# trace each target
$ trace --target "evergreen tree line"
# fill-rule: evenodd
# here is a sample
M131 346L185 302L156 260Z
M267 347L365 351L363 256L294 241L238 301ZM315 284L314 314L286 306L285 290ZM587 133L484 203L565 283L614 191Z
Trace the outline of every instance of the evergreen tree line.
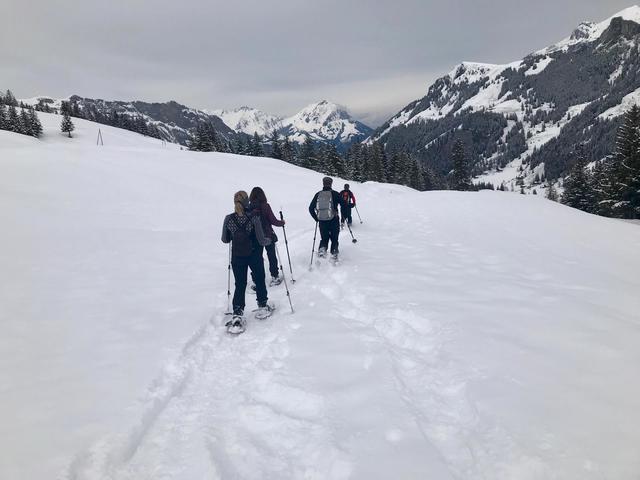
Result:
M201 123L192 133L188 148L194 151L215 152L224 152L261 157L267 156L328 175L361 182L372 181L391 183L409 186L419 190L428 190L445 187L445 183L429 169L422 166L417 159L405 152L388 155L381 143L375 142L371 144L354 144L344 155L339 152L336 145L322 142L316 142L307 136L304 143L300 145L277 131L271 132L265 140L257 133L250 137L240 135L228 142L211 124Z
M5 95L0 94L0 130L5 130L38 138L43 134L43 128L34 108L26 106L23 104L19 105L11 91L8 89Z
M575 163L569 175L564 182L564 192L561 199L564 204L587 212L609 217L628 219L640 219L640 107L635 105L625 116L621 125L618 130L614 153L589 167L584 150L580 144L575 150Z

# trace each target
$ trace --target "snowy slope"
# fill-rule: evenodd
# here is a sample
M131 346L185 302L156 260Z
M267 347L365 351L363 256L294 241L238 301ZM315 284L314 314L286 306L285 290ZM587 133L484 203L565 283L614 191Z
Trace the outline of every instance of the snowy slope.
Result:
M60 117L41 115L47 134L43 142L0 131L0 276L0 479L276 479L289 478L356 479L393 478L478 479L635 479L640 468L640 353L639 226L589 215L536 197L496 193L416 192L402 187L377 184L353 185L365 224L354 224L357 245L341 234L342 266L308 269L314 225L305 209L320 181L321 175L270 159L189 152L131 133L102 126L106 146L95 147L96 124L77 121L78 137L70 140L55 132ZM250 322L246 334L230 339L220 327L226 307L227 247L219 242L222 217L231 210L233 191L263 185L274 209L284 206L296 283L289 286L297 313L290 315L282 286L269 290L280 311L265 323ZM419 214L405 206L420 204Z
M206 113L218 116L231 128L235 131L252 135L256 133L261 136L267 136L275 130L280 130L282 127L282 118L268 114L257 109L244 106L237 109L231 110L214 110Z

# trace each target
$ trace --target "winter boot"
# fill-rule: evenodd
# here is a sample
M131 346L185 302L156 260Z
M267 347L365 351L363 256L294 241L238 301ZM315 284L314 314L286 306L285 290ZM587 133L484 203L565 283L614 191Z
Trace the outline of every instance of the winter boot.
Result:
M272 277L269 284L270 287L276 286L281 284L283 280L281 276L276 276L278 277Z
M239 334L245 331L246 322L243 316L243 311L240 309L236 309L231 319L226 322L227 331L231 334Z
M264 320L272 315L275 310L275 306L271 304L264 304L266 305L259 306L259 307L256 312L255 318L258 320Z

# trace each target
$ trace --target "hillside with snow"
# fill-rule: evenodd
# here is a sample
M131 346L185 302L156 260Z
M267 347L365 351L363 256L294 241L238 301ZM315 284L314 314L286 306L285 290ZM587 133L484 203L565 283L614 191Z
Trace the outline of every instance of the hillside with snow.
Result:
M451 149L456 140L463 140L468 155L473 161L478 181L519 189L520 184L529 190L542 186L540 179L556 180L565 176L573 163L575 146L582 143L589 161L598 161L611 154L621 117L640 97L640 7L632 6L599 23L584 22L566 39L512 63L496 65L463 61L449 73L433 83L424 97L409 104L378 129L367 141L383 141L388 152L409 151L437 173L447 175L451 169Z
M354 223L355 245L345 231L341 235L341 265L309 264L315 226L306 209L323 176L273 159L186 151L173 144L78 119L72 140L59 133L60 116L39 114L46 132L42 140L0 131L0 281L0 478L33 480L244 479L316 478L321 479L598 479L635 480L640 470L640 317L640 256L640 229L637 225L585 214L539 197L490 192L420 192L394 185L351 182L364 223ZM246 333L231 338L222 326L227 302L227 246L219 242L223 216L231 211L234 191L262 185L274 210L285 212L295 283L288 282L295 313L289 311L284 285L268 290L278 312L266 322L249 321ZM104 146L95 145L98 128L103 132ZM247 311L256 299L247 294Z

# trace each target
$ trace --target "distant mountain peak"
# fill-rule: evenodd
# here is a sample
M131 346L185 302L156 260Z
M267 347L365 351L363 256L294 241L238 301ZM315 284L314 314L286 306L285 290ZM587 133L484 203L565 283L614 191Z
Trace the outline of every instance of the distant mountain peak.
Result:
M350 116L346 108L328 100L324 99L308 105L294 115L283 120L284 131L296 142L301 143L309 136L313 140L345 145L364 139L372 132L370 128Z
M242 106L238 108L230 110L213 110L210 113L221 118L225 124L235 131L240 133L244 133L250 135L257 134L263 136L267 135L274 130L280 130L282 126L282 120L280 117L266 113L258 109L246 106Z

